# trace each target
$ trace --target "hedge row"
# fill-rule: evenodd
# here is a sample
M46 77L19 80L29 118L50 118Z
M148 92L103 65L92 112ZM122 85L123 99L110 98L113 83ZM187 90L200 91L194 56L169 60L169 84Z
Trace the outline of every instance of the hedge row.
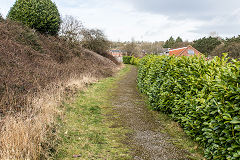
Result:
M208 159L227 159L231 160L240 159L240 76L239 72L240 68L240 62L235 60L228 64L228 59L216 57L212 61L207 61L203 58L193 57L178 57L180 58L169 56L147 56L142 58L139 64L138 85L140 91L147 94L151 105L155 109L166 113L175 120L179 122L187 134L204 146L205 150L205 157Z
M140 60L140 59L133 56L123 56L123 63L126 64L138 65L138 64Z
M130 62L132 58L132 56L123 56L123 63L126 64L132 64Z

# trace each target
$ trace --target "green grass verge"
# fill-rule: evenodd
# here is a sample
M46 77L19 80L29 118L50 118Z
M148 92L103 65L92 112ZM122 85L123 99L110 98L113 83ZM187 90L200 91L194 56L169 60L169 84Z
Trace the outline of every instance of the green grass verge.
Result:
M117 80L118 80L130 70L130 66L126 65L116 76L105 79L88 87L88 90L80 92L74 103L70 104L64 104L64 118L61 120L59 120L60 126L60 136L54 159L76 159L73 157L78 157L77 159L109 159L113 160L116 159L130 159L128 147L121 142L125 134L129 132L121 127L111 127L115 123L109 119L107 115L112 115L112 108L109 99L112 93L108 92L114 85Z

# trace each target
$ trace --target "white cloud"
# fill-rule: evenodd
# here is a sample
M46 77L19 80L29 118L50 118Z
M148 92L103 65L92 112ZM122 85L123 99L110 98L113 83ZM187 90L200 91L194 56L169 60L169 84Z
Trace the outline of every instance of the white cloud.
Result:
M186 39L193 40L196 36L200 38L200 34L191 32L196 29L197 26L199 26L200 21L178 20L169 20L169 17L154 13L140 12L134 8L134 6L130 5L124 1L115 2L108 0L104 0L97 3L99 5L91 5L82 7L74 8L59 5L59 9L63 15L73 15L83 22L87 27L95 28L99 28L105 31L109 39L117 41L118 40L124 41L131 40L133 37L135 40L146 41L155 41L166 40L172 35L176 37L180 36Z
M5 17L10 9L13 5L15 2L15 0L6 0L8 1L4 0L0 0L0 5L1 3L0 8L0 13Z
M180 36L186 40L193 40L209 34L210 32L215 31L224 37L227 36L237 35L239 33L240 21L240 8L237 8L240 1L236 0L221 1L217 0L204 0L200 1L188 0L170 0L166 1L160 0L147 0L149 1L141 0L100 0L53 0L57 5L60 11L61 15L71 15L81 20L86 27L93 28L97 28L101 29L105 32L109 39L117 41L117 40L126 41L131 39L149 41L159 41L168 39L171 35L175 37ZM11 6L14 4L15 0L0 0L1 2L0 11L5 17Z

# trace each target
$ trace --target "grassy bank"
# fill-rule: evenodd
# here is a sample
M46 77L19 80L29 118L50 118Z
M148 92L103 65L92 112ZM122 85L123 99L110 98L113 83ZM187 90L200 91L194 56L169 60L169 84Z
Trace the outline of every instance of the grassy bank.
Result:
M128 151L127 147L122 144L121 140L128 131L122 128L111 127L115 124L108 118L107 114L112 116L112 112L111 105L109 99L111 97L111 93L107 92L114 86L114 83L130 70L129 66L127 66L123 69L115 76L101 81L88 87L88 90L80 92L74 103L70 104L64 104L65 115L60 121L61 125L60 130L60 137L58 147L56 153L55 159L70 159L76 157L80 159L131 159L128 155Z
M59 114L58 106L66 99L73 96L78 89L93 81L112 76L119 67L114 62L96 53L85 49L78 43L71 43L60 37L41 34L17 22L13 22L8 20L0 22L0 115L0 159L48 159L49 155L48 151L54 148L54 132L56 115ZM49 136L52 140L47 140Z

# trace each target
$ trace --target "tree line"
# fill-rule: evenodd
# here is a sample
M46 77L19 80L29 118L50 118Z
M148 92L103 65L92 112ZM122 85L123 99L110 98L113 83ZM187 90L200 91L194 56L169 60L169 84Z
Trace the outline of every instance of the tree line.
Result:
M231 38L224 38L226 39L216 36L210 36L197 39L191 42L185 41L180 37L177 37L175 40L172 35L169 39L164 42L163 41L149 42L144 42L136 41L132 40L131 42L112 42L111 48L117 48L121 50L129 56L140 56L148 54L157 54L162 53L166 50L163 49L172 49L184 47L191 45L207 57L220 56L222 56L222 53L228 53L228 56L232 58L240 58L240 34L239 36L235 36Z

